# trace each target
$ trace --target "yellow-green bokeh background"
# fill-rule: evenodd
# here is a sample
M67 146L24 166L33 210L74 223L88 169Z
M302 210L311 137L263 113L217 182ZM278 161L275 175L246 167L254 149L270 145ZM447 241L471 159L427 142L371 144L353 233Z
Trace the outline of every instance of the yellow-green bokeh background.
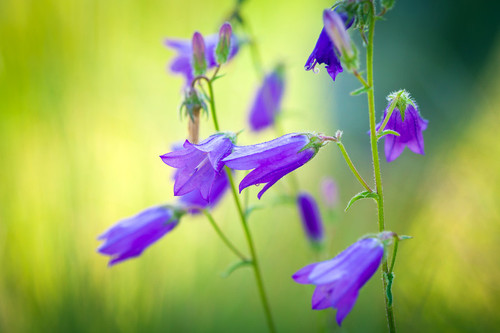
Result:
M186 217L178 227L138 258L107 269L107 259L97 254L96 236L116 221L152 205L173 200L170 170L157 156L168 151L172 142L184 139L186 125L177 116L182 80L167 73L166 65L174 54L161 45L165 36L189 37L195 29L205 34L214 33L232 6L232 1L55 1L3 0L0 4L0 332L258 332L266 329L252 273L245 267L224 280L219 274L236 259L225 249L205 219ZM378 25L375 46L377 107L380 115L387 92L403 87L412 91L430 125L425 134L427 155L423 157L406 152L391 165L382 161L389 229L416 237L401 244L394 289L397 324L403 332L495 331L499 328L500 283L499 201L500 169L498 134L500 95L500 51L496 18L490 2L477 2L488 9L480 12L463 1L403 1ZM321 10L331 5L328 1L247 1L243 12L256 34L266 68L281 60L287 65L287 87L282 122L286 131L314 131L330 133L343 128L345 143L362 173L369 179L370 167L365 98L347 96L357 85L348 74L342 74L333 85L323 69L317 76L302 69L321 27ZM286 178L265 195L261 203L268 207L252 214L251 225L277 325L281 332L321 331L333 326L334 310L315 312L310 310L311 287L294 284L289 275L318 257L305 242L294 205L271 205L286 187ZM340 203L335 220L328 223L328 245L320 258L330 258L362 235L377 230L372 202L360 202L346 214L341 207L359 188L332 144L296 173L303 187L319 197L319 183L326 174L337 179L340 189ZM243 130L249 105L258 82L247 47L230 64L222 70L227 75L216 83L217 105L223 130ZM363 289L356 305L340 332L384 332L385 324L380 278L377 274ZM226 232L244 249L246 244L232 202L228 196L213 213ZM259 136L244 131L241 143L254 143L274 136L271 131ZM212 133L210 119L202 121L202 137ZM256 189L250 189L251 202L256 202Z

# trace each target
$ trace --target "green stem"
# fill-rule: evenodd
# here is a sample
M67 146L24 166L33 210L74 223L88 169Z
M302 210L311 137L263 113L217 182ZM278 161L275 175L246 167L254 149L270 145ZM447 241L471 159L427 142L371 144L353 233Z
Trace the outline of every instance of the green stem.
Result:
M216 113L214 96L212 82L211 80L206 80L208 85L209 92L210 98L210 105L211 113L214 125L214 127L217 132L220 131L219 123L218 122Z
M390 267L389 272L392 273L394 268L395 263L397 254L399 241L399 237L395 237L394 240L394 245L392 257L391 263Z
M253 240L251 236L246 217L239 200L238 194L232 174L229 168L226 165L225 170L227 175L229 179L233 196L238 212L249 248L252 259L252 265L254 269L255 277L261 300L267 320L268 327L270 332L276 332L270 308L266 293L264 287L259 264L257 257Z
M218 226L215 221L213 217L209 212L208 210L204 209L203 211L205 215L218 235L227 247L237 256L243 261L249 261L229 240Z
M228 167L225 167L225 171L230 182L232 193L238 212L248 245L250 252L252 265L259 293L266 317L268 327L270 332L276 332L267 296L264 288L263 281L252 237L248 226L247 219L242 207L231 171ZM216 116L216 112L214 100L214 96L211 82L207 80L209 89L212 117L215 129L219 132L219 125Z
M345 160L354 175L365 189L370 192L374 192L372 190L364 180L355 167L346 150L343 144L340 141L336 143L340 149Z
M375 107L373 77L373 43L374 37L375 11L374 1L370 2L371 7L370 20L368 32L367 55L366 59L367 75L367 84L373 88L367 91L370 128L370 139L376 188L379 198L377 202L378 210L378 221L379 231L381 232L385 230L384 212L384 203L382 183L381 173L377 141L375 111ZM387 281L383 278L384 296L389 332L393 333L396 331L393 307L386 296L387 285ZM382 276L389 273L389 269L387 259L384 259L382 266Z

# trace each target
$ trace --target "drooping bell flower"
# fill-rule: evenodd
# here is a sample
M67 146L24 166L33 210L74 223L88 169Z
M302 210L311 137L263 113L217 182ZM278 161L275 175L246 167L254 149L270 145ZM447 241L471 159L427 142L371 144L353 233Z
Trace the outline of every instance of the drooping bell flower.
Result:
M416 104L410 97L408 93L405 91L400 95L400 99L390 116L386 125L382 130L391 130L399 133L399 137L393 134L388 134L383 137L385 140L385 154L387 162L391 162L401 155L406 146L413 152L418 154L425 155L424 150L424 146L423 131L427 129L428 121L421 117ZM385 119L393 101L399 93L394 93L388 96L388 105L384 112L383 120L375 126L378 132Z
M354 52L352 47L350 38L348 32L347 34L345 23L341 16L337 12L326 9L328 10L324 10L323 15L324 28L334 45L337 51L342 55L348 58L354 57Z
M118 222L98 237L99 240L103 240L105 242L96 250L100 253L112 257L108 265L111 266L125 260L141 255L144 250L176 227L183 212L183 211L170 206L158 206L149 208L134 216L122 220Z
M193 55L192 40L172 39L166 39L164 44L168 47L178 52L178 53L172 61L169 66L170 71L174 73L183 75L186 80L185 86L190 85L195 76L194 75L192 59ZM214 34L204 37L207 71L217 66L216 52L216 48L219 42L219 34ZM232 59L237 53L239 49L239 41L235 34L231 34L230 41L230 45L227 60Z
M235 146L233 152L222 161L229 167L236 170L248 170L255 169L243 178L239 185L240 192L247 187L264 183L267 183L258 194L259 199L268 189L284 176L305 164L315 156L321 146L327 143L320 136L309 133L291 133L270 141L254 145L244 146Z
M334 82L337 75L343 71L343 69L337 52L339 52L334 46L332 41L323 27L316 44L305 65L305 70L307 71L311 70L315 71L315 66L318 64L325 64L325 67ZM342 13L337 14L340 16L347 30L351 26L354 20L352 18L350 21L346 13Z
M171 152L160 156L164 163L178 170L175 177L174 190L174 196L180 196L198 190L204 200L208 201L216 178L221 172L224 165L223 159L230 154L233 148L234 135L230 133L218 133L211 136L198 144L193 144L186 140L183 145L183 149Z
M319 208L313 196L306 192L300 192L297 197L297 203L299 212L304 230L309 240L313 243L319 243L323 240L324 236L324 231L322 218L320 213Z
M254 131L262 130L274 124L276 117L281 110L281 103L284 91L284 69L282 65L280 65L265 77L262 85L257 92L249 115L249 120L250 128Z
M331 307L337 310L336 319L339 326L353 307L357 299L359 291L368 280L373 276L380 264L384 253L384 246L382 241L378 238L366 238L360 240L353 244L333 258L329 260L308 265L296 272L292 277L297 283L304 284L312 284L316 286L315 290L312 297L312 310L322 310Z

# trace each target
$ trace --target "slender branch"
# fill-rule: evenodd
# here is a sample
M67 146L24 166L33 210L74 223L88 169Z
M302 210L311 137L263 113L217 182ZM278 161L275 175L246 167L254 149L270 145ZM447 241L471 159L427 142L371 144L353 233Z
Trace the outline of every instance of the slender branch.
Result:
M252 263L259 292L260 297L263 305L267 320L268 327L270 332L276 332L269 304L266 293L264 287L259 264L256 253L254 244L249 230L247 221L246 216L243 211L236 188L234 180L230 170L226 165L225 170L227 175L229 179L233 196L238 212L243 229L244 229L245 235L249 248L252 259Z
M389 273L392 273L394 268L395 263L397 254L399 241L399 237L395 236L397 237L394 237L394 245L392 257L391 263L389 271Z
M218 235L228 248L237 256L243 261L249 261L229 240L218 226L215 221L213 217L209 212L208 210L204 209L203 211L205 215Z
M355 167L346 150L343 144L340 141L336 143L340 149L345 160L354 175L365 189L370 192L374 192L372 190L362 177L358 171Z
M355 68L353 71L353 75L358 79L365 88L369 88L371 87L365 80L361 75Z
M225 167L225 171L230 182L232 193L238 212L241 223L243 228L250 252L252 265L259 293L266 317L269 331L273 333L276 331L269 304L264 287L258 259L256 253L254 244L248 225L245 213L240 202L238 194L231 171L226 165ZM211 112L215 130L219 132L219 124L216 116L216 112L214 98L212 83L210 80L206 80L209 88Z
M374 36L375 14L375 9L374 2L370 1L371 10L369 27L368 32L368 38L366 63L367 71L367 83L372 89L368 90L367 94L368 100L369 117L370 125L370 139L376 188L377 193L379 197L378 202L378 221L379 231L381 232L385 230L384 210L384 203L382 181L377 141L375 111L375 107L373 83L373 46ZM384 295L389 332L391 333L396 332L393 307L386 296L387 285L387 281L383 278ZM382 266L382 276L389 273L387 259L384 259Z

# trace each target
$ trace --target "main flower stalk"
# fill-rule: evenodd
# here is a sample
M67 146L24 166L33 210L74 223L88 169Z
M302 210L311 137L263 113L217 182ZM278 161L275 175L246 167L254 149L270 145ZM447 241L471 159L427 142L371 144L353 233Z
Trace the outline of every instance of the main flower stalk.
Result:
M370 139L376 189L378 196L377 204L378 212L378 220L379 232L385 231L384 205L383 189L377 140L376 127L374 90L373 69L373 49L375 18L375 7L373 1L371 1L371 15L368 33L368 41L366 49L367 54L366 58L367 78L368 86L372 88L367 91L370 132ZM386 275L390 273L386 257L382 263L382 270L383 284L384 288L383 293L385 301L386 313L390 333L396 332L393 306L386 296L387 284Z

